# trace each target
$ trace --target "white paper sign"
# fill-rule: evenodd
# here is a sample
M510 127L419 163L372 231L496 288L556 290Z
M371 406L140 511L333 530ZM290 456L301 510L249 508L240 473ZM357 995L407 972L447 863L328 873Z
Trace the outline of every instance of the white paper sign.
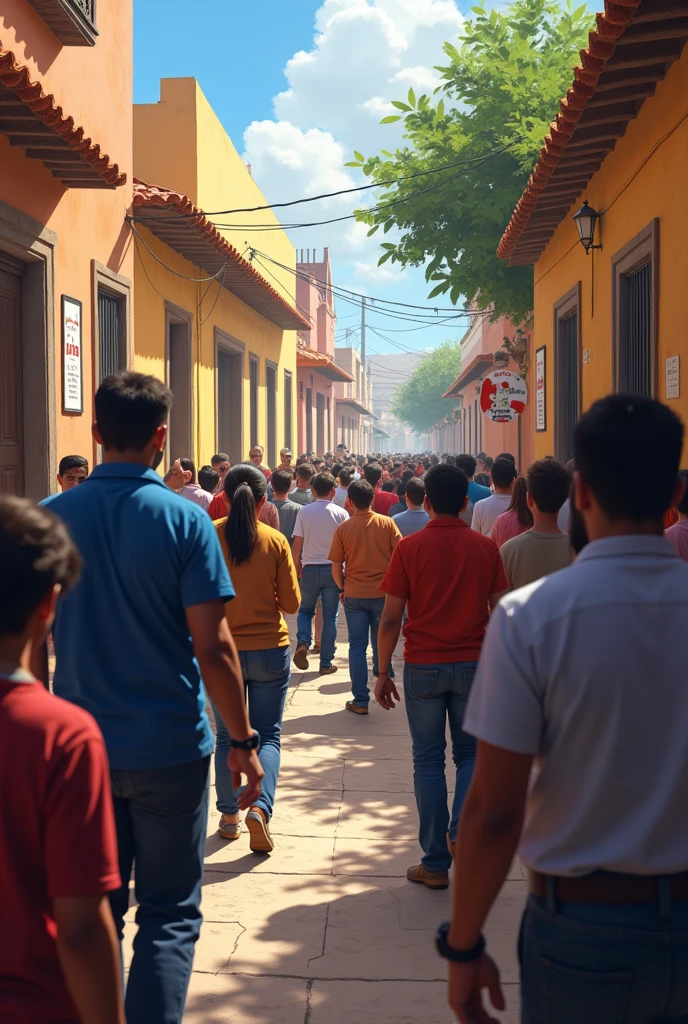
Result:
M485 416L492 421L500 423L510 422L516 419L524 410L527 400L527 386L523 378L512 371L495 369L483 379L480 395L480 407Z
M536 351L535 366L535 384L536 388L535 405L536 431L542 432L547 430L546 423L546 348L543 346Z
M82 349L82 303L63 295L62 306L63 330L62 334L63 348L63 412L83 413Z
M679 355L677 355L666 359L666 399L676 399L680 397Z

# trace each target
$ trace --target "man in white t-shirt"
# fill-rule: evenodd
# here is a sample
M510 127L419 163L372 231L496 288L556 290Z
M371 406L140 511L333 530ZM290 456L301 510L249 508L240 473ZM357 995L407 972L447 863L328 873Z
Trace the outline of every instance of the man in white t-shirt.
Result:
M297 647L293 661L300 670L309 670L308 653L312 640L312 622L319 598L321 602L323 619L320 656L320 673L326 675L337 671L332 664L335 652L338 614L340 603L340 591L333 578L329 553L335 531L340 524L348 520L348 513L333 502L335 491L335 480L330 473L319 473L312 478L311 484L314 501L302 507L294 525L292 552L301 581L301 604L297 619Z
M353 478L353 470L349 467L344 467L339 473L337 480L337 488L333 499L334 503L343 508L345 507L347 497L348 487Z
M498 458L493 465L492 474L492 480L494 492L491 496L477 501L474 506L472 522L472 528L486 536L491 536L492 528L497 517L508 509L511 501L511 494L517 475L516 466L508 459Z
M504 1009L497 966L484 951L483 923L507 875L520 839L520 855L530 872L530 894L521 929L521 1024L609 1024L614 1020L638 1024L688 1021L688 827L688 692L685 685L688 656L688 567L662 538L664 511L681 499L685 482L677 480L684 428L673 412L656 401L634 395L612 395L594 404L575 426L575 499L590 540L573 565L503 597L492 616L462 727L478 739L477 765L457 835L453 919L437 933L438 951L450 960L450 1004L461 1024L491 1019L482 1005L482 988L489 989L494 1007ZM653 465L652 487L638 486L637 465Z

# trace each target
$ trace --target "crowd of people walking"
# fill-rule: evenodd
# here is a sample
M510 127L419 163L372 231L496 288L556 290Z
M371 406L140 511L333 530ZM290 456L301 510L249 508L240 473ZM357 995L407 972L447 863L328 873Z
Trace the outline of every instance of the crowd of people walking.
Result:
M421 860L408 868L407 879L430 890L447 889L453 864L454 914L436 936L438 952L450 961L450 1004L461 1024L484 1024L492 1019L482 1000L486 988L496 1009L504 1007L498 972L486 949L481 928L518 849L530 872L530 894L521 934L522 1020L528 1024L688 1022L688 842L682 818L688 797L688 698L683 675L688 650L683 620L688 602L688 473L679 471L684 427L669 409L650 399L614 395L595 404L577 423L572 463L542 458L523 471L512 454L359 456L344 449L294 457L286 448L271 469L259 444L236 466L221 451L200 469L178 452L163 479L156 471L164 454L172 395L160 380L130 372L106 378L96 393L94 435L104 459L90 474L86 458L68 455L60 464L60 492L38 506L20 498L0 498L0 552L4 584L0 616L0 901L15 930L0 937L0 1021L80 1021L85 1024L175 1024L181 1020L199 929L211 757L214 753L219 837L235 843L246 829L252 852L268 856L276 844L270 830L280 770L282 720L293 664L301 671L337 672L337 618L345 612L351 694L341 710L354 716L394 712L402 695L411 737ZM123 997L119 954L132 875L137 906L134 954ZM451 807L445 761L448 729L454 770ZM403 632L403 681L395 679L393 659ZM635 466L654 464L652 486L638 480ZM46 640L54 637L55 671L50 683Z

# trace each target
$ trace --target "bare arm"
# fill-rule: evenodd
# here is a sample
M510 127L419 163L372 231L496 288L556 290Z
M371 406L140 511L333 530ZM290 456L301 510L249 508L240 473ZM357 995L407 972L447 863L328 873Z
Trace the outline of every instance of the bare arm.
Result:
M278 561L276 583L276 592L278 607L283 611L289 614L296 614L299 608L301 596L298 580L291 552L287 546L284 551L284 556Z
M456 842L452 925L448 939L453 948L468 949L476 943L488 913L506 878L518 845L523 822L525 804L532 763L532 754L516 754L478 740L476 766L471 786L463 808Z
M238 654L225 617L224 604L220 599L186 608L186 617L195 653L198 660L205 686L232 738L239 741L247 739L252 733L245 701L244 684ZM232 749L228 759L228 764L233 774L233 782L236 789L240 786L242 773L247 776L246 786L240 797L239 802L241 808L250 807L260 795L261 789L260 781L264 774L257 752Z
M205 686L232 737L237 740L247 739L252 733L245 701L244 684L237 651L226 620L223 603L220 599L186 608L186 616L194 650L198 661Z
M393 681L388 677L393 654L400 636L406 599L397 597L387 594L384 608L378 632L378 677L375 689L375 697L379 705L387 711L395 707L394 698L399 701L399 696Z
M344 580L343 565L344 564L332 561L331 565L333 580L341 592L344 588Z
M292 556L294 561L298 576L301 577L302 573L301 556L303 548L303 537L294 535L292 545Z
M57 951L66 983L78 1012L81 1024L126 1024L122 999L119 946L107 896L90 897L61 897L54 900L54 912L57 929Z

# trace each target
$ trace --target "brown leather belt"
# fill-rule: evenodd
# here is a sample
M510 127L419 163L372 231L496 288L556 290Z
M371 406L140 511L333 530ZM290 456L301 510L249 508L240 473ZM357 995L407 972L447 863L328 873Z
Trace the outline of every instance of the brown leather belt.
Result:
M660 883L665 877L673 900L688 900L688 871L666 876L641 876L599 871L580 877L549 876L529 870L529 892L545 900L551 895L557 902L587 904L617 904L621 903L650 904L660 902Z

